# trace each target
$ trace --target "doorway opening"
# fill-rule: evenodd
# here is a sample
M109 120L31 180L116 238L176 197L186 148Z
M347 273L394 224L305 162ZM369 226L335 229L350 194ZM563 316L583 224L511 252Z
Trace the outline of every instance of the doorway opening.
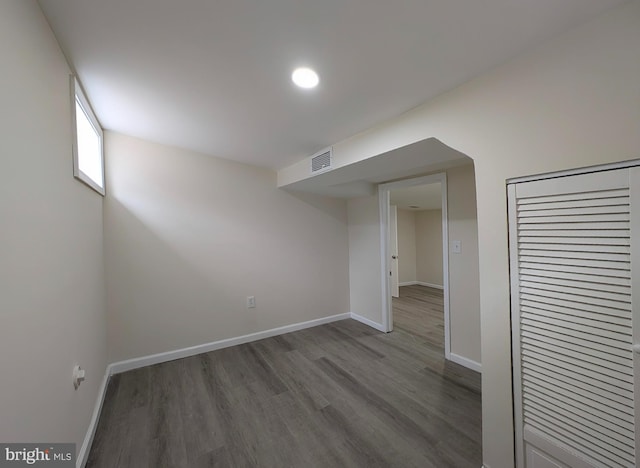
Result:
M450 359L451 352L450 339L448 234L447 213L447 185L446 172L433 175L379 185L379 199L381 219L382 281L383 327L388 333L394 329L394 322L399 327L410 327L412 331L443 347L445 359Z

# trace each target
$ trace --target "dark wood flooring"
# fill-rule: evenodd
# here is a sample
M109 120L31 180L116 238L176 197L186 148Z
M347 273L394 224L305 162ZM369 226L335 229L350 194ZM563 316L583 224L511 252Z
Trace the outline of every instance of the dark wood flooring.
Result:
M442 345L436 342L437 324L414 333L409 325L412 305L437 307L437 300L414 292L394 301L396 327L393 333L383 334L353 320L346 320L234 347L116 375L111 379L87 466L128 468L194 467L481 467L481 439L480 379L478 374L443 359Z

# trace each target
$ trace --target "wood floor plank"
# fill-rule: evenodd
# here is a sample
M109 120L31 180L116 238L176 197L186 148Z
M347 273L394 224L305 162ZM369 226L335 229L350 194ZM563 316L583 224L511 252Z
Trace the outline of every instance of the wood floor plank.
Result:
M109 382L105 402L87 464L89 468L226 467L298 467L309 468L358 467L474 467L481 466L480 375L444 359L444 332L442 291L421 286L402 287L400 298L394 299L394 331L386 335L353 320L346 320L116 375Z
M122 379L122 375L115 375L110 380L108 384L102 410L90 452L88 457L87 466L99 468L108 468L117 466L118 454L121 442L119 434L119 429L121 424L117 417L115 409L118 399L117 397L120 383Z
M179 386L175 384L175 380L179 378L182 361L178 360L149 367L150 376L149 385L151 390L147 414L149 426L149 433L151 448L149 452L149 462L151 466L166 467L173 467L188 466L188 458L183 436L186 429L190 429L184 425L180 409L180 401L183 397Z
M298 365L294 358L297 354L295 350L289 351L285 353L276 354L270 353L262 347L262 342L259 342L254 345L263 352L265 359L269 360L271 366L281 377L288 387L289 396L295 396L296 400L311 412L316 411L325 407L329 404L328 400L322 395L315 384L313 379L303 366Z
M182 360L182 364L176 385L180 385L180 408L183 424L190 429L183 436L188 460L190 465L195 465L205 453L211 452L225 445L224 432L220 426L218 418L213 417L214 413L200 371L200 360L197 356Z

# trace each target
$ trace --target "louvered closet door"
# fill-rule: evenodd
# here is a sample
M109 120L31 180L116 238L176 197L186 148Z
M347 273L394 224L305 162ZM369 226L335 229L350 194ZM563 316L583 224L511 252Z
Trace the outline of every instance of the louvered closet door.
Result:
M640 234L637 211L640 207L637 191L638 168L630 168L527 182L509 186L509 214L516 434L518 466L532 468L563 467L638 467L636 425L635 416L638 412L634 396L634 354L632 346L640 341L634 334L634 300L632 296L632 269L636 239Z

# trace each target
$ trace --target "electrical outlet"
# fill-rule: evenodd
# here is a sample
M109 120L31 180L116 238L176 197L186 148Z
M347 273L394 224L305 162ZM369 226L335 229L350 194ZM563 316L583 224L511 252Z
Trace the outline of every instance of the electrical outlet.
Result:
M255 308L256 306L255 296L247 296L246 303L247 301L247 308Z
M73 384L75 389L77 390L80 385L85 379L85 370L80 367L79 365L75 365L73 371Z

